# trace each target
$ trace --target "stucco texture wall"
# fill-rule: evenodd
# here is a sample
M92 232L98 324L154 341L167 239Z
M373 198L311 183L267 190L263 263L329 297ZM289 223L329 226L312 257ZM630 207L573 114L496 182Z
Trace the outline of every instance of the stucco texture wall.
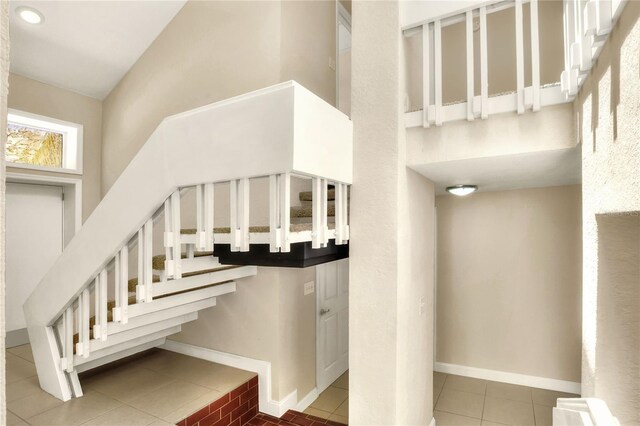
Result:
M638 349L640 344L640 325L632 310L626 309L630 300L640 299L637 280L634 286L628 286L629 275L624 270L610 263L614 253L601 251L607 246L617 250L618 257L633 255L633 246L619 241L608 244L600 239L602 234L606 240L616 234L604 219L608 215L640 215L640 127L637 122L640 115L640 2L632 1L627 3L600 56L575 101L576 120L583 149L583 322L582 391L584 396L594 396L604 399L622 424L640 424L640 358ZM608 339L606 335L614 324L620 339ZM616 270L620 273L626 279L616 279ZM636 257L634 268L639 268Z
M466 197L448 195L436 197L437 216L437 361L452 364L576 382L581 381L581 244L581 189L579 185L479 193Z
M83 125L83 136L82 219L86 220L101 199L101 179L102 103L98 100L36 81L16 74L10 74L9 81L10 87L8 99L9 108L71 122ZM52 173L13 168L9 166L8 171L19 173L28 173L50 175ZM69 175L74 178L78 175Z
M352 117L354 124L354 177L351 200L349 357L350 363L349 419L351 424L382 425L426 425L432 420L432 381L433 233L433 184L421 176L407 169L405 131L401 116L402 52L399 25L399 4L395 2L354 2L352 25Z

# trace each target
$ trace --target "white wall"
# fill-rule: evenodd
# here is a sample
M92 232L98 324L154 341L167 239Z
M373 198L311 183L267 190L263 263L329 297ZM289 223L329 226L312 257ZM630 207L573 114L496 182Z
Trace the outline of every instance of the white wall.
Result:
M581 332L581 186L574 185L555 187L478 193L465 197L449 195L436 197L437 215L437 362L575 382L580 382Z
M398 30L399 20L399 5L395 2L353 2L352 61L352 117L354 124L354 179L351 202L350 285L350 407L350 424L429 424L432 418L432 354L433 234L433 184L406 168L404 126L401 117L401 35ZM420 298L424 298L424 312L420 312Z
M609 272L617 270L624 275L624 270L606 264L615 253L602 253L599 247L600 233L598 215L609 215L625 213L637 214L640 210L640 128L637 121L640 116L640 65L637 58L640 47L640 2L627 3L617 24L575 102L576 119L583 150L583 346L582 373L583 395L603 398L622 424L640 424L640 393L636 385L640 382L640 359L637 348L640 337L637 320L619 322L620 318L605 314L612 311L622 314L630 299L637 296L637 281L632 292L623 280L620 287L603 285L614 278L600 275L601 270L610 266ZM606 349L607 339L603 334L614 324L622 328L619 332L628 335L630 339ZM631 252L625 249L623 244L613 244L618 256L628 256ZM604 312L599 310L604 299L608 307ZM602 356L602 351L608 351L609 356Z

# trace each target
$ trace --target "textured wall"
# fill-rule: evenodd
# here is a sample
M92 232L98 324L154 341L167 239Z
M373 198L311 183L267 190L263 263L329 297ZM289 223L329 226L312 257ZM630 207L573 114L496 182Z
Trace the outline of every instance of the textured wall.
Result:
M83 133L82 220L86 220L101 199L101 176L100 169L101 165L102 115L102 103L95 99L62 89L58 88L15 74L10 74L10 91L8 101L9 107L27 112L46 116L83 125ZM51 173L14 168L8 168L12 172L51 175Z
M433 185L422 177L406 169L405 131L401 115L400 85L402 81L401 36L399 30L399 6L397 2L353 2L352 65L352 117L354 124L354 179L351 202L350 293L350 397L349 415L351 424L381 425L428 424L432 418L432 368L433 220ZM421 299L425 309L420 310Z
M448 195L436 197L438 217L437 247L437 361L441 362L575 382L581 381L581 259L581 187L577 185L509 191L481 192L465 198Z
M618 321L597 312L602 297L615 306L626 306L627 300L638 296L615 286L600 286L603 277L600 273L613 254L609 252L606 257L599 250L599 228L598 215L640 212L640 128L637 121L640 116L640 66L639 62L640 40L640 2L631 1L627 3L599 58L575 102L577 125L583 146L583 352L582 374L583 396L603 397L623 425L640 423L640 392L631 384L640 382L640 356L634 350L640 337L637 321L618 324L631 339L617 344L612 349L620 363L614 365L599 357L606 339L598 334L608 328L609 321Z

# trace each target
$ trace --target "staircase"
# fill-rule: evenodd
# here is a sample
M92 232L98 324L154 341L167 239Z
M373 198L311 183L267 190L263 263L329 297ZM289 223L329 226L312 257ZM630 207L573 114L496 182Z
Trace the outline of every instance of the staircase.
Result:
M352 171L352 125L346 116L294 82L287 82L170 117L162 122L119 178L25 303L24 309L40 385L44 390L62 400L83 396L78 373L163 344L167 336L179 332L183 323L196 320L200 310L215 307L217 298L236 291L236 281L257 274L257 263L239 262L234 265L223 265L213 254L214 247L226 247L230 253L249 253L256 245L265 248L264 257L285 256L302 244L319 251L331 246L346 246L349 239L348 212L348 192ZM249 226L251 178L269 180L269 226ZM229 226L215 227L214 184L229 182ZM181 197L185 192L196 190L196 228L182 228ZM291 177L308 179L313 191L300 193L301 207L291 207ZM157 230L164 221L161 243L163 254L154 253L154 224Z

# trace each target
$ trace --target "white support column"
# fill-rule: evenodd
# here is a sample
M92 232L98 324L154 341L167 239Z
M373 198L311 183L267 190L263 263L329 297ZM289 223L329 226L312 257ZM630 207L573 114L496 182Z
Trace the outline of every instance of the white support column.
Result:
M436 126L441 126L443 121L442 96L442 57L441 34L441 22L438 20L434 22L434 80L435 102L435 122Z
M136 299L137 303L141 303L145 300L144 291L144 229L144 225L138 232L137 240L138 250L138 279L136 289ZM165 204L165 222L166 220L166 202ZM166 253L168 253L170 249L166 249ZM166 225L165 228L166 231Z
M90 306L90 294L88 289L84 289L80 294L78 298L78 318L79 340L76 349L77 355L87 358L90 354L90 344L89 340L90 330L89 324Z
M120 279L121 275L120 255L118 252L115 257L115 270L114 279L115 301L115 305L112 311L113 319L115 321L121 321L121 294L122 296L121 286L123 285ZM98 288L100 283L100 274L96 279L96 288ZM96 302L96 312L98 305ZM94 337L99 337L95 335L95 330L94 332ZM96 316L96 325L98 324Z
M466 55L467 77L467 121L474 121L474 66L473 35L473 11L470 10L466 12Z
M523 29L523 19L522 0L515 0L515 22L516 44L516 84L517 88L516 92L517 96L517 110L518 114L524 113L525 109L524 78L524 52Z
M208 183L204 185L204 217L205 239L205 250L213 250L214 238L214 216L215 212L214 207L214 183Z
M280 194L279 198L280 204L280 217L281 239L280 238L281 245L280 252L290 252L290 241L289 237L290 231L290 208L291 198L290 173L279 174L280 186Z
M144 293L144 300L147 304L153 300L152 294L153 276L152 268L153 248L153 219L150 218L144 225L144 256L143 261Z
M487 43L487 30L486 9L485 5L479 9L480 35L480 48L481 70L481 118L484 119L488 118L489 113L488 96L488 66L487 62L488 58Z
M535 112L540 110L540 70L539 47L539 36L538 13L538 0L530 0L530 16L531 38L531 55L532 77L532 110Z
M280 209L281 205L280 200L280 175L269 175L269 215L270 237L270 252L279 252L281 245L281 241L282 231L280 225Z
M101 326L100 328L101 320L101 311L99 308L101 305L102 294L101 296L102 288L100 282L100 274L94 279L94 294L95 298L94 302L95 310L95 323L93 327L93 337L96 339L101 338ZM117 268L117 261L116 266Z
M206 244L205 231L204 220L205 212L204 189L204 185L196 185L195 192L196 190L196 241L195 246L197 250L204 251ZM189 246L187 248L188 255L190 251Z
M328 241L327 234L328 230L327 223L327 208L328 204L327 197L327 180L325 179L313 177L312 182L312 248L320 248L325 247Z
M173 240L172 248L173 256L173 279L179 279L182 277L181 260L182 251L181 238L181 225L180 202L180 190L177 190L171 194L171 224Z
M231 185L230 191L231 203L231 251L239 251L244 252L249 251L249 203L250 191L249 187L250 183L248 178L243 178L229 182Z
M65 311L63 315L64 329L64 333L63 354L65 361L63 368L70 374L74 369L73 358L73 350L74 322L73 309L70 305Z
M125 246L121 249L119 254L120 262L120 277L119 277L121 285L120 290L121 294L120 297L120 322L123 324L127 324L128 320L128 299L129 295L128 282L128 269L129 265L128 258L128 246L126 243ZM102 324L102 335L103 340L106 340L107 334L107 320L106 316L107 308L107 280L106 271L104 271L104 280L100 280L103 287L103 298L101 306L101 311L104 311L103 318L104 320Z
M430 127L429 107L431 103L430 100L430 88L431 84L430 67L430 43L429 24L424 24L422 27L422 56L423 78L423 111L422 115L423 121L423 128L427 128Z

